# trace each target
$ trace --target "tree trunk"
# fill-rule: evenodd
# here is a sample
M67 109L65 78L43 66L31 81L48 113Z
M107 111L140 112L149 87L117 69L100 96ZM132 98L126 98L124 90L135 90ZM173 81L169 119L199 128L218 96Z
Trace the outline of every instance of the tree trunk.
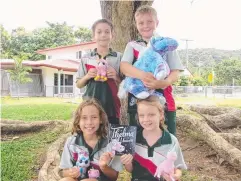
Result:
M232 165L238 169L241 170L241 151L230 144L221 136L217 134L214 130L210 128L206 122L198 118L187 115L178 115L177 118L177 125L178 125L182 128L191 130L200 135L200 138L204 140L211 147L224 159L230 163Z
M118 51L123 52L125 47L128 42L137 38L138 37L138 33L134 22L134 14L138 7L142 5L146 5L146 4L150 5L154 2L152 1L100 1L102 17L112 21L114 28L115 33L113 43L112 41L112 46L114 50Z
M220 107L212 106L190 106L190 110L194 111L200 114L211 123L215 124L216 127L223 129L236 127L240 125L241 125L241 110L237 108Z
M241 125L241 119L237 117L234 113L235 112L231 113L233 112L225 114L215 116L203 115L204 117L215 124L218 128L223 129L233 128Z
M18 123L14 121L10 121L4 120L3 123L0 124L1 129L1 133L4 134L13 134L27 132L32 132L40 130L44 128L47 128L54 125L58 124L62 125L67 123L60 121L40 121L28 123L26 122L24 123L20 121L19 123Z
M231 144L237 148L241 150L241 134L237 133L219 133L219 135L220 135Z
M221 114L225 114L237 108L223 107L211 106L195 105L191 105L190 108L190 110L201 114L205 114L213 116L219 115Z
M58 173L60 160L60 153L64 143L66 140L68 136L70 136L69 132L68 134L63 135L50 146L47 152L46 160L39 172L38 179L38 181L57 181L61 179L61 178Z

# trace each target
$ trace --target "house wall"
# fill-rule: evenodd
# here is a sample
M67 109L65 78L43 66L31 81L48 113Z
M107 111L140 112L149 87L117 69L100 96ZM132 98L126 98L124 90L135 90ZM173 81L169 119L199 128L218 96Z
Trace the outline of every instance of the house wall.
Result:
M57 71L59 70L55 69L46 67L42 67L43 85L44 83L45 91L45 96L48 97L52 97L56 96L54 94L54 74L59 72ZM74 95L78 95L80 92L81 91L77 88L76 88L75 84L76 78L76 72L63 71L60 73L65 74L73 75L73 93Z

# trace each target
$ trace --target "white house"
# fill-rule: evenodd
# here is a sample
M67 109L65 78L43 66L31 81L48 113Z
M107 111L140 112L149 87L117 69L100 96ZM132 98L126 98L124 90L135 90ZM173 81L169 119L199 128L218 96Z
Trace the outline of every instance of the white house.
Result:
M46 55L46 60L51 60L66 59L77 60L81 58L83 54L84 54L89 51L95 48L96 47L96 43L94 42L87 42L83 43L66 46L62 46L54 48L42 49L37 51L37 53L41 54Z
M23 65L32 67L32 71L30 75L33 81L30 83L20 85L20 96L41 96L52 97L62 95L77 96L81 91L75 86L76 74L79 64L81 56L97 46L95 42L87 42L78 44L53 48L38 50L37 53L41 54L46 55L46 60L35 61L31 61L27 60L23 61ZM17 92L16 85L9 77L4 70L9 69L13 69L14 65L14 60L5 59L0 61L1 67L1 95L9 94L12 96L17 96Z

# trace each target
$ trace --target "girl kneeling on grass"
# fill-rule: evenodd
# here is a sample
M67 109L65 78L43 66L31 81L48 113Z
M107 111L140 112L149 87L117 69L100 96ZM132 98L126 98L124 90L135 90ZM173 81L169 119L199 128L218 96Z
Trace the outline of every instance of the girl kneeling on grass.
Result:
M107 144L108 142L106 138L107 134L108 123L108 119L106 114L103 109L98 103L95 99L90 99L82 102L77 109L75 113L72 133L73 135L68 138L65 144L61 159L60 165L60 169L59 174L63 177L60 181L75 181L79 180L88 181L93 181L98 180L107 181L116 180L118 176L118 171L122 170L122 165L118 157L113 157L109 149L108 153ZM88 172L91 168L95 168L93 175L95 175L99 170L99 177L95 179L88 178Z
M175 168L174 174L171 179L170 175L164 174L159 180L165 180L167 181L178 180L181 178L182 172L180 169L187 169L177 138L168 132L163 128L164 120L164 109L160 102L159 98L154 96L150 96L149 98L142 100L137 100L137 107L139 122L142 128L137 134L136 143L135 154L132 163L125 164L126 171L132 172L132 181L157 181L157 178L154 177L157 167L166 159L168 152L175 152L177 156L176 162L175 160L174 164Z

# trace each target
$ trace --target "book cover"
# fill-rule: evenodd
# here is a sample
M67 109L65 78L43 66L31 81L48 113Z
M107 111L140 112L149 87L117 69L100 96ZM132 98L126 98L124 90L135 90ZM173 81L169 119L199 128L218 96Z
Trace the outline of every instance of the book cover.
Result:
M116 155L130 154L134 154L135 152L136 136L137 128L134 126L120 125L114 124L110 124L109 129L108 135L109 145L110 143L112 153Z

